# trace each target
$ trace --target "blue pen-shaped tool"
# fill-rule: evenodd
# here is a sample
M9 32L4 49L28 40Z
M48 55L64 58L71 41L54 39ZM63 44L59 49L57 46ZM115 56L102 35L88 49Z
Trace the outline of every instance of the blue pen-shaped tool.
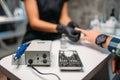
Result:
M15 61L20 58L26 49L28 47L29 43L25 43L23 44L22 44L16 53L16 56L15 54L14 59Z

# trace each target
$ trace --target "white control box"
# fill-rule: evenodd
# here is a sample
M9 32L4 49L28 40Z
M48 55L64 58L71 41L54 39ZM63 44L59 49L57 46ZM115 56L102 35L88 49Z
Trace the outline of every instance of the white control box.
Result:
M50 66L51 62L50 55L51 51L51 47L52 41L45 41L37 40L33 40L27 48L25 52L25 61L27 65L31 65L42 66Z

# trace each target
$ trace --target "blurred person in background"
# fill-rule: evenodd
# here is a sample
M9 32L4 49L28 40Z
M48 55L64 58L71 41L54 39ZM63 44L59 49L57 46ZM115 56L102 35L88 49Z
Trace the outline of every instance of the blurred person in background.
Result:
M23 42L26 42L34 39L49 40L55 40L61 38L61 34L63 33L67 35L70 40L74 41L78 41L80 36L80 32L73 29L76 27L78 27L78 26L75 22L74 23L68 15L67 6L68 8L68 0L24 0L27 16L28 18L28 22L26 34L25 34Z

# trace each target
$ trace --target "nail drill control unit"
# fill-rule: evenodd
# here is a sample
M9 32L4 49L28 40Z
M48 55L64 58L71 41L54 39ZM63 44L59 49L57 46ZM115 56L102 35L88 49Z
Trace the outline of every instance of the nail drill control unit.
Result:
M27 48L25 52L24 51L25 55L25 61L27 65L31 65L42 66L50 66L51 62L50 58L51 46L52 41L47 41L33 40Z

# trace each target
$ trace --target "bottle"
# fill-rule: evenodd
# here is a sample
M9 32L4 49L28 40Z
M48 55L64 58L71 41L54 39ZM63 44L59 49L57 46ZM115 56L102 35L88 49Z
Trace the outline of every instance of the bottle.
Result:
M67 48L67 44L66 35L64 34L62 34L61 41L61 49L66 49Z
M97 14L93 20L92 20L90 24L94 30L95 29L100 30L100 24Z
M116 27L115 34L116 36L120 36L120 22L118 20Z
M18 16L23 17L24 16L24 12L22 8L17 8L19 7L15 8L14 13L13 13L15 17L20 17Z
M115 16L115 9L113 8L110 15L109 19L106 21L105 28L106 33L111 35L115 35L117 23L117 20Z
M115 34L115 30L117 22L116 18L112 16L109 18L110 19L106 21L105 28L106 33L109 34L114 35Z
M106 21L104 16L101 16L100 19L100 28L102 33L105 33L105 23Z

